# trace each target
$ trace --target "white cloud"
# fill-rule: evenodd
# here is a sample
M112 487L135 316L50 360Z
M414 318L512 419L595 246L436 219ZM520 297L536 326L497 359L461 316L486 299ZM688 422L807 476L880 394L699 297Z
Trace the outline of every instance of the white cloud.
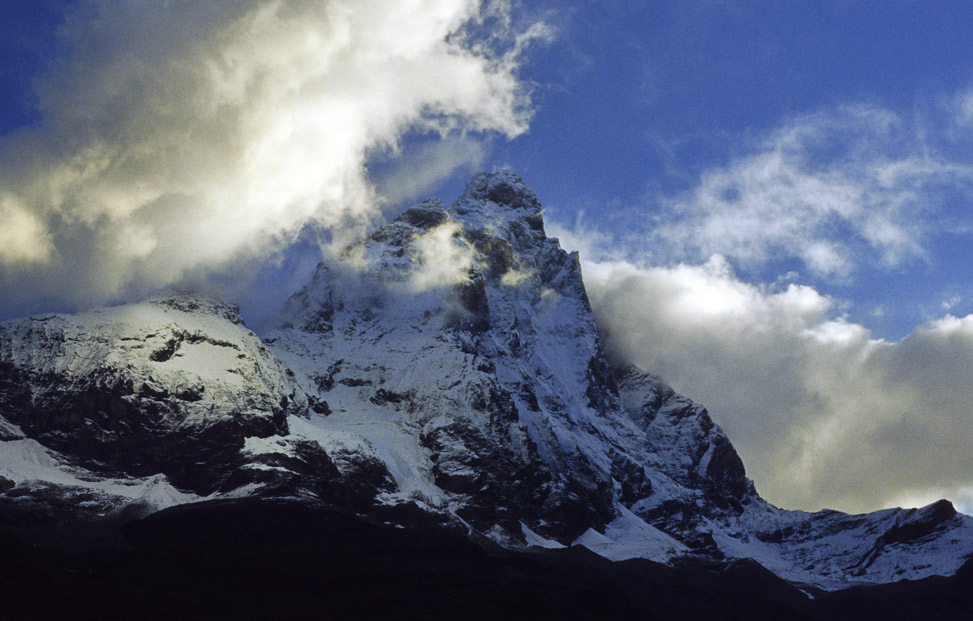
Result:
M719 253L742 267L756 267L775 260L797 258L815 275L846 278L864 263L893 266L925 257L924 242L930 228L930 214L937 209L945 192L971 188L973 167L937 157L922 139L922 131L885 110L866 106L856 106L799 118L768 135L748 153L724 165L704 171L696 187L679 197L662 199L663 211L656 217L655 240L677 258L698 259Z
M860 511L947 496L968 503L973 461L969 431L973 425L973 318L948 317L923 326L896 343L873 339L864 327L834 317L834 302L808 286L760 287L740 281L721 257L714 257L705 264L646 267L627 262L587 262L582 265L592 305L613 354L662 376L678 390L706 405L734 442L761 494L784 507L815 509L826 507Z
M945 299L941 302L941 306L944 311L949 311L963 300L959 295L954 295L947 299Z
M404 152L396 153L394 157L378 175L371 175L381 196L392 205L399 205L425 198L436 189L437 184L452 174L462 171L472 174L482 168L488 152L488 142L477 136L453 134L416 145Z
M448 287L469 281L469 271L475 261L475 255L472 249L462 242L459 236L461 228L456 221L448 221L420 234L413 239L411 243L415 266L411 279L411 286L419 292L434 288Z
M13 197L0 195L0 262L13 266L43 262L49 260L53 252L52 243L41 222L21 203Z
M956 94L948 105L952 116L956 125L967 128L973 125L973 91L967 91Z
M74 302L100 302L134 289L149 289L283 248L308 224L335 230L360 225L375 214L381 201L366 174L370 157L395 155L405 134L428 133L456 138L449 144L467 153L456 165L478 160L470 132L492 132L512 138L526 130L530 115L528 95L517 76L521 54L530 40L550 35L541 24L519 33L510 28L506 3L468 0L413 0L391 3L375 0L235 0L221 3L82 0L67 18L62 32L69 52L39 81L38 99L43 125L4 138L0 145L0 188L6 217L0 239L13 240L0 255L0 279L8 296L54 296ZM426 185L452 171L436 156L430 169L411 175L413 184ZM474 35L486 20L502 24L486 38ZM28 279L18 267L27 259L34 264Z

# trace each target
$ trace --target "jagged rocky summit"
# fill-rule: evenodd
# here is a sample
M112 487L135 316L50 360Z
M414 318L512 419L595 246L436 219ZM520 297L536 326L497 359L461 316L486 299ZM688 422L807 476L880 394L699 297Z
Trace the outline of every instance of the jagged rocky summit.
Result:
M973 552L973 518L958 514L946 500L918 510L891 509L865 515L781 510L760 499L731 443L702 407L671 391L660 379L634 367L618 367L606 357L584 289L579 261L546 235L539 200L516 174L477 174L452 206L428 199L319 266L310 285L290 299L262 339L245 328L235 308L202 296L174 292L137 304L76 314L33 317L0 325L0 499L5 525L14 530L42 515L50 524L148 513L175 504L225 497L287 497L342 506L390 520L417 510L461 531L511 547L582 545L612 560L641 557L668 563L684 558L751 559L793 583L828 589L955 573Z

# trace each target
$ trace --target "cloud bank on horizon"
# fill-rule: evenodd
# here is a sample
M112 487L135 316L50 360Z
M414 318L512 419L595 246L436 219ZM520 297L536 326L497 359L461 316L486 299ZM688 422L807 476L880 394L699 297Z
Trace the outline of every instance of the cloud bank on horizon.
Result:
M627 262L584 262L583 267L592 305L613 355L658 374L680 391L706 405L737 447L760 493L780 506L813 510L832 507L856 513L890 506L919 506L947 496L968 513L973 506L972 463L969 432L973 418L973 390L968 379L973 375L973 317L945 317L921 327L899 342L873 339L863 326L832 317L834 302L810 287L792 284L781 290L770 290L740 281L724 259L715 257L703 265L640 266Z
M8 296L51 297L77 304L94 304L134 295L286 248L308 225L329 231L356 230L377 214L382 200L368 176L367 164L376 157L394 157L407 134L443 136L448 149L426 150L422 176L409 175L413 192L423 191L455 170L483 158L476 135L490 132L512 138L526 131L531 112L527 90L516 75L523 50L531 39L548 35L542 23L517 33L511 27L506 3L465 0L415 0L391 3L374 0L237 0L221 3L82 0L67 16L59 33L67 51L38 79L35 96L42 123L1 137L0 149L0 284Z

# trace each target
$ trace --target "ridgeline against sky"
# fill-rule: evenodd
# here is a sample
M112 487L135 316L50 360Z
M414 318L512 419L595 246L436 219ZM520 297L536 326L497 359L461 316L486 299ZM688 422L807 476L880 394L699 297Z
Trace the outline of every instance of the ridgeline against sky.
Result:
M402 2L240 0L220 4L7 0L0 8L0 306L1 317L135 299L168 285L203 285L240 299L252 324L304 280L328 246L428 195L453 196L472 170L510 168L523 176L547 205L548 229L582 252L584 274L598 320L615 354L639 363L708 407L738 448L761 494L787 507L861 510L946 497L973 511L973 388L973 280L970 276L973 114L973 6L960 2L779 3L422 1Z

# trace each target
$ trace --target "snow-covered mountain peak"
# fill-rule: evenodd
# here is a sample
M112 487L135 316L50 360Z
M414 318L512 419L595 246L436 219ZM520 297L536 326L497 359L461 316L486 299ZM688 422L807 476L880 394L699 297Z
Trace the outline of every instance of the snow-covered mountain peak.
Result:
M335 309L357 309L357 322L380 318L382 308L395 309L389 321L413 325L422 324L429 329L450 329L454 327L485 327L488 319L487 289L499 286L495 299L517 295L551 299L552 294L578 299L584 307L581 320L592 325L576 255L563 253L556 240L545 237L540 204L535 194L515 175L508 173L480 173L469 183L465 192L449 208L437 199L429 199L411 208L319 266L309 286L289 300L275 324L279 327L303 327L312 332L329 326ZM515 288L525 293L513 294Z
M969 519L923 517L930 511L881 513L866 517L781 511L759 498L733 445L703 407L672 391L658 378L637 368L615 365L607 359L587 300L578 260L545 235L541 206L536 196L515 174L478 174L449 208L433 198L408 210L348 250L353 263L325 262L310 285L287 303L280 329L268 336L268 344L295 373L316 411L306 422L293 422L291 427L325 447L346 479L367 481L383 503L411 503L458 518L471 527L507 543L523 538L548 545L584 544L612 559L640 556L663 561L683 554L756 559L787 579L833 588L850 580L874 582L932 573L936 564L956 569L973 547ZM965 545L943 561L945 542L958 538Z
M543 235L543 223L541 215L541 204L535 193L518 175L508 172L483 173L476 175L469 181L462 195L451 205L450 210L470 224L495 224L521 219L532 225L532 229ZM482 220L478 223L473 215L479 216Z
M471 533L506 545L585 546L615 561L639 556L666 563L682 556L754 559L787 580L829 588L955 572L973 551L973 521L944 501L916 510L887 510L861 516L779 510L758 497L733 446L705 408L676 393L655 375L607 358L585 291L578 259L545 235L540 201L518 176L509 173L478 174L450 207L433 198L414 206L319 266L311 282L288 301L263 341L245 327L235 306L204 295L174 291L134 304L70 315L47 315L0 324L0 503L98 496L99 510L139 502L159 506L208 496L274 495L321 500L391 520L420 511Z
M519 258L531 263L531 256L544 251L546 245L556 244L556 240L548 239L545 234L541 204L534 192L516 174L502 172L498 173L481 173L473 177L460 197L449 206L448 212L463 228L468 239L482 253L499 264L492 272L508 267Z
M533 256L555 241L546 239L540 203L533 191L516 175L509 173L479 173L469 182L464 193L447 208L437 198L429 199L407 210L392 221L372 233L362 247L374 263L368 267L381 269L398 268L420 269L444 263L489 274L502 276L522 261L533 262ZM384 254L384 265L373 265ZM403 260L390 262L389 257ZM513 276L508 276L508 285Z
M500 523L508 533L521 531L521 521L532 531L568 542L593 525L603 527L621 510L617 503L642 501L653 487L643 463L663 466L664 456L647 445L653 424L624 409L613 369L607 362L584 289L577 255L564 252L555 240L546 237L538 198L515 174L478 174L449 209L436 200L425 201L372 233L347 254L364 258L355 274L340 264L322 264L311 285L287 303L280 330L268 337L272 348L295 372L313 402L330 416L312 417L322 428L357 434L381 452L422 456L408 472L394 476L401 491L424 489L425 499L438 498L484 528ZM723 451L706 453L711 439L720 439L704 410L679 403L686 411L668 427L693 457L666 465L673 473L659 473L657 485L669 487L711 478L710 462L722 464ZM389 446L387 432L391 423L401 438L418 437L417 447ZM685 494L685 506L693 505L698 497ZM675 411L677 400L666 394L666 403ZM416 286L421 278L438 286Z

